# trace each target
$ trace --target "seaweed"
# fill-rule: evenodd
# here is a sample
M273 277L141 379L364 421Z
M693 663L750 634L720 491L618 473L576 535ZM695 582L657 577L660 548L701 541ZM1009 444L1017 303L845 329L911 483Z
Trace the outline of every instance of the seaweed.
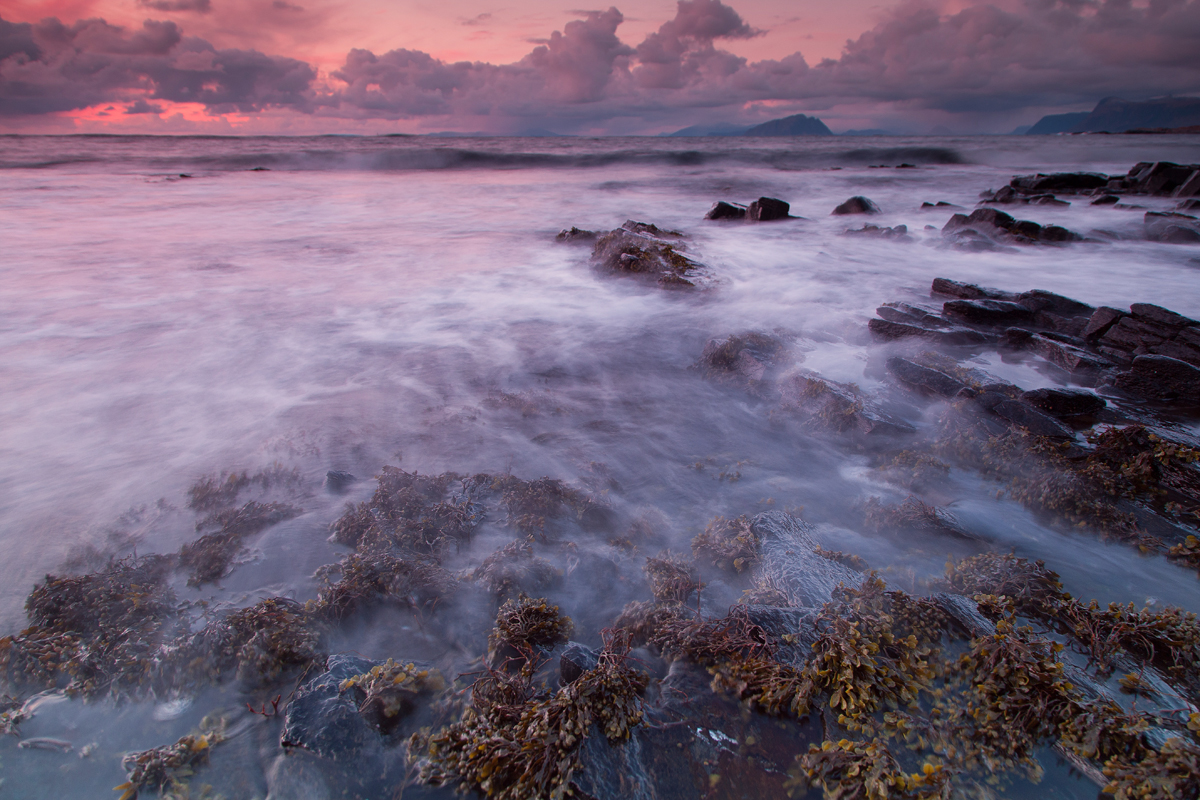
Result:
M813 548L813 552L820 556L829 560L847 567L857 572L865 572L870 569L869 564L862 558L855 554L850 554L834 550L828 550L818 545Z
M173 744L127 754L122 760L122 767L126 770L128 781L113 788L122 792L120 800L135 800L143 789L153 789L160 793L187 794L186 778L194 774L194 768L206 764L212 747L221 743L225 737L220 729L197 735L186 735Z
M681 556L673 554L669 551L665 551L653 558L647 558L644 570L650 583L652 593L655 599L661 602L686 602L693 592L698 594L702 587L695 567Z
M911 494L900 505L885 505L877 497L871 497L861 506L866 529L879 533L904 532L915 532L939 535L947 535L957 538L971 538L970 534L964 530L949 512L926 503Z
M527 800L570 797L576 792L570 780L581 766L579 747L588 735L603 735L612 743L627 739L642 719L641 696L648 682L645 675L628 667L628 639L618 635L608 635L597 665L551 695L533 688L531 664L515 675L488 672L473 684L471 701L461 719L426 737L415 736L410 744L413 752L424 750L428 755L421 768L421 780L438 786L458 782L466 789L473 789L496 800Z
M390 602L414 610L433 607L443 597L455 592L456 584L453 576L434 561L404 558L376 549L362 549L346 556L337 565L328 565L319 569L316 576L323 583L311 610L329 619L341 620L381 603Z
M691 548L694 556L698 558L702 557L720 569L741 573L754 567L759 561L760 536L754 531L749 518L744 515L731 520L718 516L713 518L702 532L692 539Z
M904 450L895 455L890 461L876 467L883 476L912 491L919 491L941 484L950 473L950 466L933 455L909 450Z
M31 716L24 711L24 704L14 696L8 695L0 695L0 735L14 735L19 736L19 725Z
M1165 742L1159 751L1149 753L1142 761L1132 762L1113 759L1105 763L1104 774L1111 780L1105 792L1113 795L1114 800L1195 800L1200 794L1200 746L1177 736Z
M906 774L884 743L877 738L870 741L851 741L843 739L836 742L826 741L819 745L810 745L809 752L798 756L787 786L790 795L810 788L820 788L826 800L930 800L950 798L950 775L940 764L924 763L922 773Z
M302 480L298 469L286 470L281 463L276 463L252 475L247 472L223 473L219 476L206 476L199 479L188 489L189 500L188 507L200 513L216 511L234 505L240 493L255 484L264 492L276 485L296 485Z
M356 675L346 679L339 686L339 693L349 692L354 696L359 712L375 727L386 735L394 729L403 717L411 713L419 696L433 694L443 691L446 687L445 680L437 669L419 667L414 663L399 663L389 658L384 664L374 666L366 673Z
M578 519L594 504L586 495L569 487L561 481L545 477L531 481L522 480L510 475L501 475L494 478L491 489L501 491L501 501L507 512L506 523L523 534L545 540L547 523L571 513Z
M561 577L561 572L549 562L534 555L532 541L528 539L519 539L509 543L488 556L480 565L465 576L467 580L481 584L498 600L504 600L524 592L537 592L554 586Z
M1200 574L1200 538L1194 535L1188 535L1184 541L1170 548L1167 553L1167 558L1197 570L1198 577Z
M196 526L198 531L208 527L219 527L218 532L205 535L181 548L178 562L181 567L190 568L191 574L187 582L189 586L198 587L218 581L228 573L230 564L242 550L246 539L277 523L294 517L301 513L301 509L278 503L262 503L251 501L237 509L229 509L217 512L201 520Z
M500 607L489 641L492 650L506 644L523 654L530 654L536 649L548 650L569 640L574 628L571 619L560 614L558 606L551 606L545 598L532 598L522 595L516 599L509 600Z

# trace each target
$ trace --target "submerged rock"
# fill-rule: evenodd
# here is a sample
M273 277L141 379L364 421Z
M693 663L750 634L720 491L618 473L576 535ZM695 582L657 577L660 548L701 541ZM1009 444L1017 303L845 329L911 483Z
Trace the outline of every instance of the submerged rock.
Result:
M664 231L651 224L629 221L622 227L601 236L596 242L591 259L596 268L604 273L629 276L652 282L665 289L690 289L697 285L692 281L703 266L682 253L679 241L682 235L672 231Z
M1082 236L1059 226L1042 226L1032 221L1018 220L1007 214L992 208L975 209L970 215L955 214L942 229L943 236L960 243L969 244L972 238L981 236L994 243L1003 244L1063 243L1083 240Z
M1146 213L1144 217L1144 230L1147 239L1159 242L1175 244L1193 244L1200 243L1200 221L1197 217L1176 212L1151 212Z
M1019 399L1057 417L1066 417L1095 414L1107 407L1107 403L1103 398L1084 390L1049 388L1041 388L1023 392Z
M733 204L722 201L717 201L705 215L705 220L724 220L729 219L744 220L747 214L747 210L745 206L738 204Z
M818 545L811 535L812 526L784 512L770 511L754 516L751 527L761 540L761 551L758 575L760 581L783 594L792 606L816 608L833 599L833 591L839 586L856 587L862 585L863 575L818 554Z
M700 359L694 367L702 372L706 378L722 383L738 385L754 394L763 393L775 369L785 362L787 355L786 345L781 339L764 333L749 332L744 334L710 339L706 344Z
M888 359L886 363L888 371L908 387L920 392L950 398L963 394L969 396L975 393L964 382L943 372L917 363L909 359L897 356Z
M908 230L906 225L898 225L894 227L884 227L872 225L864 225L864 227L859 229L847 229L843 235L847 235L868 236L877 238L894 239L904 239L908 238Z
M746 219L750 221L769 221L789 218L790 205L786 202L775 198L761 197L751 203L746 210Z
M598 236L598 232L594 231L581 229L573 226L569 229L565 229L559 232L556 237L556 241L563 243L585 243L594 241Z
M781 408L800 414L808 427L842 433L855 432L866 435L895 435L912 433L915 429L909 424L889 414L855 387L825 379L814 373L801 372L784 381L780 388Z
M836 215L867 214L876 214L881 213L880 207L868 198L861 196L854 196L836 207L831 214Z
M366 721L349 695L339 691L342 682L369 671L380 663L345 654L337 654L329 657L325 671L310 678L301 684L288 705L280 743L285 748L302 748L317 755L331 759L358 758L363 752L381 747L380 735Z

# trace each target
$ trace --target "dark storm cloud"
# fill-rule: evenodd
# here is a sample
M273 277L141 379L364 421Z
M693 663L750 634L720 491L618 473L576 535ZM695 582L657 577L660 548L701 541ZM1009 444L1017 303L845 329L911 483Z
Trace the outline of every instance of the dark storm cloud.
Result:
M68 26L53 18L29 25L0 22L0 85L0 115L38 114L83 108L100 103L142 99L202 103L215 112L237 111L252 112L276 105L305 110L310 106L315 71L304 62L245 50L217 49L203 39L184 37L175 22L145 21L140 29L131 31L96 19L82 20Z

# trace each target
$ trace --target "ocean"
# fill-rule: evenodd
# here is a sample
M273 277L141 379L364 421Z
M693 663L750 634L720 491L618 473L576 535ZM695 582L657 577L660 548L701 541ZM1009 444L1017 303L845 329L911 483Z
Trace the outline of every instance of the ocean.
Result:
M1013 215L1081 232L1096 241L975 251L952 247L940 232L950 217L1022 173L1076 171L1123 174L1140 161L1200 162L1200 140L1191 135L1051 137L567 138L0 136L0 636L26 627L25 597L45 575L95 570L113 558L174 553L199 534L188 490L207 476L274 474L273 496L297 512L251 538L226 576L197 588L172 578L176 598L217 609L246 606L272 595L308 602L318 596L318 569L348 553L328 532L347 505L369 500L385 464L425 475L491 473L557 479L599 497L619 518L653 519L661 545L681 553L710 520L786 508L811 523L822 547L856 554L898 586L940 577L947 558L985 549L1044 561L1080 599L1200 609L1195 572L1136 548L1058 525L1017 502L986 476L957 471L925 499L948 510L979 539L966 545L930 535L885 536L863 529L861 507L871 498L900 503L909 492L881 476L862 446L791 424L754 396L705 379L695 366L710 338L751 331L774 333L788 342L797 366L871 394L895 391L882 364L891 346L871 339L866 324L884 301L929 302L929 283L938 276L1013 291L1047 289L1095 306L1152 303L1200 319L1200 247L1146 241L1140 236L1144 211L1174 208L1173 198L1138 197L1137 208L1098 207L1069 194L1066 206L1020 206ZM53 697L21 733L97 745L87 758L0 745L0 797L97 797L123 781L119 754L175 741L214 706L241 707L234 688L184 698L90 702ZM562 229L612 230L628 219L683 232L687 255L706 265L713 284L701 292L675 292L596 273L586 247L555 241ZM369 658L453 659L403 610L335 635L340 646ZM1041 361L982 347L968 362L1025 389L1071 385L1071 377ZM748 225L703 220L715 200L745 203L762 196L787 200L796 219ZM618 558L619 586L554 599L566 608L619 607L635 596L643 551ZM478 565L506 536L495 520L492 528L445 561L455 575ZM883 209L871 218L830 215L834 206L860 194ZM1062 770L1050 781L1062 797L1092 797L1097 789ZM844 235L865 224L908 227L903 239ZM931 426L940 404L911 399L908 418ZM265 793L271 772L246 746L243 757ZM1200 435L1195 418L1172 422L1182 438ZM344 488L325 479L330 470L351 474Z

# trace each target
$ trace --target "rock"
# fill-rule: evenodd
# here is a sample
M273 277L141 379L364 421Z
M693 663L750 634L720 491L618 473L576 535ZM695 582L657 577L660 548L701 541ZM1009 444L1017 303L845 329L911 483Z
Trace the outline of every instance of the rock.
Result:
M1019 294L1016 302L1034 312L1046 311L1064 317L1090 316L1096 310L1089 305L1061 295L1041 290L1032 290Z
M560 685L567 685L574 682L584 673L596 667L599 662L599 653L577 642L569 642L559 658L559 667Z
M848 229L844 231L844 235L861 235L870 236L878 238L893 238L902 239L908 237L908 231L906 225L898 225L894 227L884 227L872 225L866 225L860 229Z
M705 220L724 220L728 219L745 220L747 213L746 207L736 204L731 204L724 201L717 201L705 215Z
M707 378L721 383L734 384L756 394L763 390L771 370L783 363L786 356L786 346L782 340L764 333L751 332L743 334L711 339L706 343L700 359L695 366Z
M752 521L752 529L761 539L760 562L757 573L761 580L783 592L792 606L818 608L831 601L834 589L840 586L856 588L862 584L863 576L838 563L816 554L817 543L811 536L812 526L784 512L769 511L756 515Z
M1060 438L1071 439L1074 435L1072 431L1054 418L1023 402L1006 398L995 403L990 409L992 413L1027 430L1032 434L1050 438Z
M1024 194L1036 194L1048 192L1083 192L1106 187L1110 178L1106 175L1095 173L1066 173L1040 174L1035 175L1017 176L1010 181L1010 186Z
M1082 333L1083 338L1089 341L1095 341L1099 339L1127 313L1118 309L1107 307L1101 307L1094 311Z
M1142 303L1135 303L1130 306L1131 314L1137 319L1169 326L1196 326L1200 323L1157 305Z
M935 278L932 283L931 293L937 295L945 295L965 299L990 299L1014 301L1020 298L1018 294L992 288L983 287L973 284L968 284L944 278Z
M902 322L876 318L869 321L868 330L877 338L884 341L889 341L913 337L926 339L950 346L969 346L985 344L994 341L994 337L968 328L947 325L944 321L930 325Z
M662 239L669 238L674 238L678 239L683 238L684 234L678 231L660 229L654 224L631 220L626 220L620 228L635 233L642 234Z
M556 241L567 243L581 243L594 241L599 234L595 231L580 229L574 226L569 229L565 229L559 232L556 237Z
M907 423L890 415L855 388L822 378L815 373L801 372L791 377L781 385L781 408L799 413L806 418L805 424L812 428L842 433L856 432L866 435L895 435L912 433L915 429Z
M1194 216L1173 212L1151 212L1146 213L1144 217L1144 227L1146 238L1153 241L1176 244L1187 244L1200 243L1200 219Z
M1091 202L1091 206L1102 206L1113 205L1121 201L1118 195L1106 194Z
M896 356L888 359L886 363L887 369L898 379L909 387L922 392L949 398L957 396L961 393L974 394L972 390L963 382L938 370L923 366L905 358Z
M591 259L594 266L602 272L639 278L644 281L656 283L662 289L694 288L693 275L703 267L682 253L678 242L668 241L663 237L679 237L675 232L663 232L655 226L642 223L627 222L625 226L603 235L596 242Z
M963 208L960 206L944 201L939 201L936 203L923 202L921 206L922 209L929 208Z
M1069 372L1093 371L1102 370L1111 366L1110 362L1075 345L1057 340L1042 334L1032 334L1024 343L1024 348L1042 357Z
M340 684L345 680L368 671L379 663L354 656L339 654L329 657L325 672L313 676L299 686L293 699L288 703L281 743L284 748L301 748L328 759L354 759L365 751L380 747L380 736L364 719L350 696L339 691Z
M1191 199L1180 202L1176 207L1176 210L1181 211L1200 210L1200 199Z
M761 197L757 200L752 202L746 210L746 219L750 221L769 221L788 218L790 207L789 203L773 198Z
M349 486L357 481L357 478L352 474L348 472L335 470L327 471L325 482L325 487L330 491L334 493L343 493Z
M1193 171L1189 177L1173 192L1173 196L1178 197L1195 197L1200 196L1200 168Z
M1039 236L1032 237L1044 242L1058 243L1067 242L1082 241L1083 237L1078 234L1060 226L1053 225L1043 226Z
M954 239L964 232L973 232L997 242L1022 244L1035 242L1050 243L1058 243L1082 240L1080 235L1058 226L1049 226L1043 227L1032 221L1017 221L1010 215L993 208L982 208L974 211L969 215L955 214L942 229L943 235Z
M993 326L1014 324L1032 320L1033 314L1028 308L1018 303L1008 301L987 299L946 301L943 306L943 317L971 324Z
M884 304L876 309L877 315L892 322L927 325L934 327L947 328L953 326L929 310L899 302Z
M1180 400L1194 406L1200 399L1200 369L1186 362L1166 356L1156 355L1142 355L1135 358L1130 369L1117 375L1113 382L1116 387L1132 395L1168 400Z
M861 196L854 196L849 199L835 208L831 214L836 215L865 214L876 214L881 213L881 208L868 198Z
M1042 388L1023 392L1018 399L1057 417L1065 417L1094 414L1106 408L1106 401L1097 395L1081 390Z

